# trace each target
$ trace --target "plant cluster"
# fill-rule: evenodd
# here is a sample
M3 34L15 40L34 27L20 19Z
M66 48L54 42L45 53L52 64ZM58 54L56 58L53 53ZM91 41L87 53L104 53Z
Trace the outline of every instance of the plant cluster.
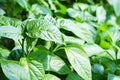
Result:
M120 24L119 19L120 21L120 0L106 0L108 1L102 0L0 0L0 79L3 80L120 80Z

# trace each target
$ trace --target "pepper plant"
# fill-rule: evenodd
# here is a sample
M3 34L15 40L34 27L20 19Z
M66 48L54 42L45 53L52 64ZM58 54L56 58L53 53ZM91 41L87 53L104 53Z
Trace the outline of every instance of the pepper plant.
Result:
M0 7L0 79L5 80L120 80L120 64L119 66L120 59L120 33L119 17L120 15L119 7L120 0L108 0L106 1L102 0L98 1L92 0L78 0L74 1L70 0L33 0L35 1L29 0L0 0ZM12 6L8 7L8 5L9 4Z

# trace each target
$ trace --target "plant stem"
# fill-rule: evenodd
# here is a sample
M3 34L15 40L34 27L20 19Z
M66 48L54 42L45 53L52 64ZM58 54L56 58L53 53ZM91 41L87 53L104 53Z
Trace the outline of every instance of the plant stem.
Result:
M25 39L26 38L22 39L22 54L25 58L24 46Z

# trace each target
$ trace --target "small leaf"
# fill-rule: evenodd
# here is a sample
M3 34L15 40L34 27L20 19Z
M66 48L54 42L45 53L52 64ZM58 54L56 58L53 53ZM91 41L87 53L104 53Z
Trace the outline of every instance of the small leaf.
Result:
M45 77L41 80L62 80L54 75L50 74L45 74Z
M81 77L86 80L92 80L91 67L89 59L86 55L86 54L81 47L76 45L77 46L73 45L75 46L71 45L70 46L66 46L65 48L66 54L70 63L75 70L79 75Z

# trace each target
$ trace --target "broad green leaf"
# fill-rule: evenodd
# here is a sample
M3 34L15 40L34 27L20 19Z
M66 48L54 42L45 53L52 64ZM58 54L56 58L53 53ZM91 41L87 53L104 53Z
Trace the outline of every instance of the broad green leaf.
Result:
M29 10L28 0L16 0L19 5L27 10Z
M106 51L99 46L100 45L94 44L86 44L82 46L83 48L89 56L97 55L102 54Z
M48 21L44 19L39 19L37 20L29 20L23 25L27 28L27 32L26 33L29 37L34 38L40 38L48 41L52 41L60 43L62 43L62 37L61 33L57 27L55 25Z
M86 23L80 23L67 19L59 19L58 22L59 22L61 27L60 28L70 31L80 38L88 42L89 43L93 43L94 42L93 38L94 38L95 31L93 27ZM61 22L61 23L60 24L60 22Z
M65 43L70 44L68 43L73 44L78 44L82 45L86 42L85 41L79 38L69 36L63 35L63 40L64 38Z
M97 18L98 22L104 22L106 18L106 12L103 6L101 6L97 8L96 13Z
M33 4L30 11L32 12L29 12L29 17L39 17L42 13L44 15L48 14L52 14L49 9L48 9L45 7L38 4Z
M15 40L22 39L23 37L21 34L21 29L11 26L3 26L1 27L0 28L0 37L4 37L9 38Z
M108 76L107 80L120 80L120 76L117 76L113 74L109 73L108 72Z
M86 54L80 46L76 46L70 45L71 46L66 46L65 48L66 54L70 63L75 70L79 75L81 77L86 80L92 80L91 67L89 59L86 55Z
M104 73L104 67L100 64L93 64L92 69L92 70L94 73L103 75Z
M120 5L120 0L106 0L110 3L109 4L113 6L115 13L117 16L120 16L120 9L119 9L120 7L119 3Z
M15 27L21 24L22 22L21 21L17 19L4 16L0 16L0 25L7 26L15 26Z
M69 16L73 18L78 18L83 21L90 21L91 20L96 21L96 17L92 16L90 13L85 11L86 12L82 12L71 8L68 8L67 11Z
M30 61L25 58L21 58L20 61L21 62L9 60L2 60L1 62L1 66L4 73L8 79L13 80L34 80L32 79L37 80L41 80L44 76L44 70L42 64L40 62L33 60Z
M42 49L42 47L40 48L39 46L38 51L36 48L36 51L31 53L29 56L30 59L37 60L43 63L44 67L46 71L51 71L61 74L67 74L71 71L70 70L63 60L59 57L51 53L46 49Z
M26 69L19 65L19 63L15 61L13 61L7 60L9 61L5 60L7 61L1 61L1 66L4 73L8 79L13 80L18 80L22 79L26 80L30 77L27 75L28 73L26 70Z
M67 76L66 80L83 80L77 73L73 72L71 73Z
M50 74L45 74L45 77L41 80L62 80L54 75Z

